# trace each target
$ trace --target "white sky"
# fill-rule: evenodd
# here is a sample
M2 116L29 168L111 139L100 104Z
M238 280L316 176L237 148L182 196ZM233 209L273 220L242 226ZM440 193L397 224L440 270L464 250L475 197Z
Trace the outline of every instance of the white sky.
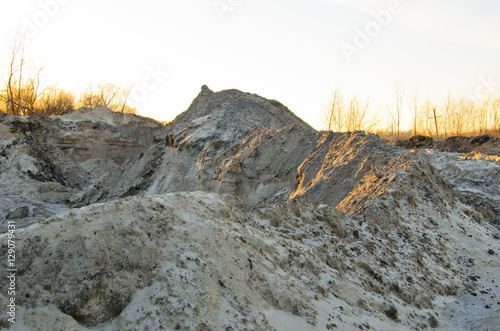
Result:
M77 93L91 82L111 82L127 86L135 86L136 96L133 101L141 114L163 120L170 119L187 108L204 83L214 90L235 88L278 100L316 128L320 127L318 117L334 86L341 86L346 94L356 93L372 99L374 108L385 110L392 99L394 84L399 81L410 91L418 83L421 99L428 97L440 103L450 91L456 96L474 96L476 90L487 91L480 83L482 78L493 81L491 92L500 96L500 23L500 1L496 0L362 0L358 1L340 0L146 0L139 1L117 0L37 0L9 1L2 0L0 19L0 59L8 59L11 35L27 30L27 55L39 64L47 64L47 79ZM361 46L348 62L340 45L355 45L357 30L374 29L367 46ZM384 28L377 24L372 13L384 11L396 7ZM218 12L215 5L225 6L226 12ZM161 72L156 80L151 78L151 72Z

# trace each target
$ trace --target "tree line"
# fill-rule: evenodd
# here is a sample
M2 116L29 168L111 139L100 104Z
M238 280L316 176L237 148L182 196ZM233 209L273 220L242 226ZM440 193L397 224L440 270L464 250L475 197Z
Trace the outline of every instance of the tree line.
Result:
M396 83L394 87L393 100L392 104L388 105L386 114L382 115L378 112L374 113L369 111L370 103L369 99L363 99L357 95L346 98L340 88L334 88L330 100L321 115L321 124L325 130L342 132L349 131L367 131L374 132L390 140L407 139L412 136L422 135L440 139L452 136L473 136L489 134L495 136L500 136L500 97L483 100L473 100L465 98L455 98L450 93L442 103L436 103L427 98L424 102L420 102L417 88L409 93L402 84Z
M2 85L0 89L0 112L19 116L40 115L60 115L81 107L87 107L94 108L98 106L105 106L115 111L131 113L137 113L137 109L131 107L126 103L131 90L112 83L89 84L80 94L78 98L70 91L59 87L55 84L44 84L45 67L38 67L30 60L25 57L24 42L20 39L15 42L5 68L5 72L2 76Z

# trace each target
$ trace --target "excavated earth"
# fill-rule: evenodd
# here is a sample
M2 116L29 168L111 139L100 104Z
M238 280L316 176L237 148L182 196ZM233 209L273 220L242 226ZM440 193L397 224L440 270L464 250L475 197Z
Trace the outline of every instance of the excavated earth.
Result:
M19 117L0 114L0 183L1 251L5 264L8 258L8 224L15 224L15 296L10 295L6 268L0 282L0 305L5 308L13 296L16 304L16 324L10 322L6 307L1 313L0 327L18 330L496 330L500 324L500 163L499 142L492 137L456 138L441 143L418 137L391 145L375 135L362 132L339 133L316 131L277 101L234 90L214 92L204 86L189 108L165 126L155 121L130 114L115 113L105 108L81 109L59 117Z

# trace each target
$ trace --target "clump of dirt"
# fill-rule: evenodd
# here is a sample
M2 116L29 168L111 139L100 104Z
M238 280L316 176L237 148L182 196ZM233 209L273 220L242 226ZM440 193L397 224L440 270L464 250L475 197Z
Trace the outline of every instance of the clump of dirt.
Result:
M483 135L470 138L469 137L459 136L450 137L443 140L437 140L430 137L422 136L415 136L406 141L401 141L395 142L397 146L410 149L417 149L422 148L429 149L433 149L446 152L483 154L500 156L500 139L498 138L487 135Z
M397 141L396 144L397 146L402 147L409 149L426 148L432 148L434 144L434 139L431 137L421 135L417 135L410 138L409 140L405 141Z

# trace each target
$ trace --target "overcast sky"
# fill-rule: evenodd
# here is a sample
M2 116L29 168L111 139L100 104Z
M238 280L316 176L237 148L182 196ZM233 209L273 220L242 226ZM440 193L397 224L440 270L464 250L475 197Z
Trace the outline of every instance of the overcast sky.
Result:
M440 103L450 91L456 96L483 98L489 93L500 96L500 1L496 0L380 0L178 0L105 1L87 0L40 0L2 1L0 27L4 38L0 42L0 56L4 63L8 57L12 36L25 30L27 38L27 55L39 64L46 64L47 79L77 93L91 82L110 82L133 87L132 103L144 115L163 120L170 119L187 108L204 83L214 90L234 88L279 100L312 125L319 129L318 117L334 86L341 86L346 95L355 93L372 98L374 108L385 109L392 99L394 84L399 81L411 91L417 83L422 100L428 97Z

